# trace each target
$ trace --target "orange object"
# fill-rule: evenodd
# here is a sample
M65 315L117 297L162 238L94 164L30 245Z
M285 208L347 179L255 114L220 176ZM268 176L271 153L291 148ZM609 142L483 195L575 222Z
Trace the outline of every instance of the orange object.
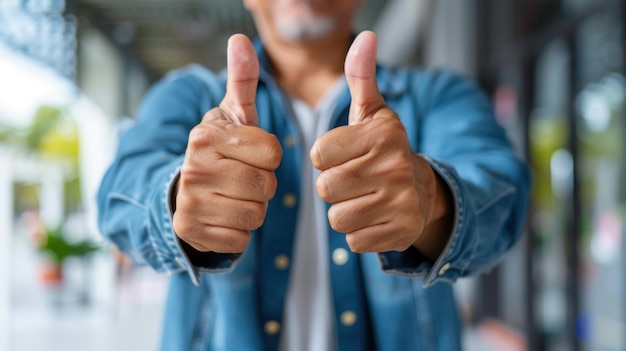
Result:
M50 262L45 262L40 265L40 272L39 276L41 281L44 285L48 287L53 286L60 284L63 278L63 271L62 266L56 263Z

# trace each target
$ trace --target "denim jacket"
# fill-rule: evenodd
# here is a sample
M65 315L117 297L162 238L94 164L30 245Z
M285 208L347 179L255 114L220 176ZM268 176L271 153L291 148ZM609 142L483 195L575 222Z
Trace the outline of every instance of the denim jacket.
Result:
M246 251L241 255L208 253L200 266L192 262L172 228L170 192L182 164L190 130L199 123L205 112L218 105L225 93L226 72L215 74L199 66L193 66L172 73L152 88L145 98L135 125L121 135L115 159L103 179L98 196L100 231L136 262L146 264L171 276L162 339L162 350L277 350L290 268L278 263L291 258L298 211L300 163L309 151L303 149L296 121L288 108L288 101L269 73L269 65L261 45L257 41L256 46L262 68L256 99L260 127L276 135L283 147L283 159L276 173L278 188L268 207L265 224L253 233ZM515 155L503 129L496 123L489 101L474 84L447 72L377 68L377 81L386 102L401 118L414 151L424 155L451 190L455 207L453 231L443 252L434 263L412 248L404 252L355 254L350 251L343 236L328 228L330 274L337 350L437 350L461 350L461 326L450 282L492 268L518 238L524 220L529 194L529 170ZM332 116L333 126L346 125L351 95L346 87Z

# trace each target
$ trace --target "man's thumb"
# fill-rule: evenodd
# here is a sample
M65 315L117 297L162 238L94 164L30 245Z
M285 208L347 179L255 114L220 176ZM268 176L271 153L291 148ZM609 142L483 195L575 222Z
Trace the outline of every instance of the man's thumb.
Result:
M258 58L251 42L245 35L239 34L232 35L228 41L227 58L227 81L226 94L220 106L236 124L258 126L258 118L255 103L255 99L258 83L260 71Z
M366 31L359 34L352 44L346 57L344 70L346 78L352 98L349 119L349 124L352 125L360 122L369 117L379 109L385 106L385 102L378 89L376 77L376 61L377 39L376 34L370 31Z

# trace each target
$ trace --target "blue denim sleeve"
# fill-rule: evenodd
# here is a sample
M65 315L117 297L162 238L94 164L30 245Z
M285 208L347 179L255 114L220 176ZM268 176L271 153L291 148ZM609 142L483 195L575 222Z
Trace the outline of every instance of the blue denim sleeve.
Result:
M420 151L427 159L432 167L447 184L454 200L455 218L450 238L443 252L435 262L428 260L412 248L404 252L388 252L379 255L382 269L390 273L409 276L424 276L424 287L430 286L440 281L453 282L462 277L472 275L490 268L497 264L500 258L514 245L522 231L530 194L530 173L526 164L517 157L502 128L495 120L490 101L475 84L452 74L440 72L432 75L420 84L416 96L421 101L427 101L421 121Z
M172 227L170 204L170 194L182 164L190 130L200 122L203 115L214 104L200 81L189 75L179 73L167 77L152 88L145 97L139 112L135 125L120 135L119 145L113 162L102 180L97 198L99 210L98 220L101 233L137 263L148 264L158 272L173 274L187 271L194 283L198 282L198 270L190 261ZM219 260L219 266L213 267L217 270L228 267L227 260Z

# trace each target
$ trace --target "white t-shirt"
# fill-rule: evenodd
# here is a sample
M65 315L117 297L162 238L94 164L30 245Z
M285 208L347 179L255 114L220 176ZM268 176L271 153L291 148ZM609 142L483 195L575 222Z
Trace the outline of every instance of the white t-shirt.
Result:
M282 351L298 350L305 351L331 351L335 349L335 326L329 274L329 259L327 219L325 204L319 197L314 185L319 172L311 164L309 152L315 140L329 130L331 115L346 85L346 79L342 77L314 108L295 98L290 98L294 115L298 121L303 144L300 205L289 283L287 293L280 347Z

